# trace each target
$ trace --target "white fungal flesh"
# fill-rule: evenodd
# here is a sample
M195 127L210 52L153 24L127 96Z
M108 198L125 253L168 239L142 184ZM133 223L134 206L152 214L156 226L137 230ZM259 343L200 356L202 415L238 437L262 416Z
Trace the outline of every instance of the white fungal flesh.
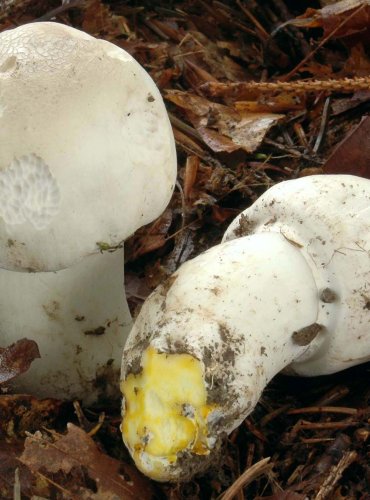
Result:
M223 434L231 432L252 411L268 381L282 369L307 376L334 372L370 359L369 339L370 306L369 295L370 271L370 181L350 176L315 176L279 184L268 191L233 222L225 235L224 242L185 264L147 299L126 343L122 361L123 422L122 426L123 438L139 468L152 478L163 481L185 479L206 467L217 451ZM195 406L186 393L174 384L169 384L167 394L162 394L154 382L164 372L158 359L161 355L172 361L170 379L177 380L188 378L189 363L183 368L180 355L191 357L194 366L204 374L193 387L194 394L207 394ZM145 402L149 394L159 402L165 420L173 423L172 442L176 442L176 428L186 417L193 423L176 454L171 446L163 446L168 440L168 428L162 430L157 424L158 417ZM206 417L195 421L180 411L189 404ZM202 437L202 448L194 437L194 425ZM148 439L142 440L143 429Z
M310 267L319 291L320 306L317 322L331 332L326 338L325 345L314 355L310 351L290 367L298 374L309 376L333 373L368 360L370 355L369 346L370 335L369 331L370 313L368 301L370 297L370 181L359 177L342 175L332 176L328 175L304 178L279 184L270 189L249 209L232 222L224 237L224 242L236 237L236 233L244 214L245 220L240 224L249 226L253 234L271 232L280 233L292 243L298 245L301 253ZM311 345L312 350L319 337Z
M123 250L101 255L102 251L119 245L138 228L159 216L171 198L176 176L176 156L173 135L161 95L149 75L128 53L111 43L96 39L78 30L55 23L33 23L0 33L0 260L2 291L0 295L0 345L4 346L24 337L36 340L42 359L34 361L30 370L16 381L16 389L38 395L82 399L89 404L99 397L118 397L119 358L131 321L123 290Z
M119 354L123 348L125 337L132 325L124 294L123 279L123 258L122 251L91 256L65 270L54 273L18 273L0 269L0 278L3 289L0 301L0 337L2 345L9 345L18 338L26 337L35 340L39 347L41 358L34 361L28 371L15 379L12 386L13 390L22 393L35 394L41 397L54 397L72 399L82 399L87 404L101 400L116 399L119 393L117 389L119 382Z

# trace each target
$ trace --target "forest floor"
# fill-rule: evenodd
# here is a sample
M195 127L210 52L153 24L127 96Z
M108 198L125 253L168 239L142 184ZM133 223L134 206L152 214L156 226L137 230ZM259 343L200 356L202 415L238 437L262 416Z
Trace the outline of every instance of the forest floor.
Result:
M0 31L37 20L61 22L113 42L133 55L148 71L162 92L174 131L178 156L178 182L170 205L159 219L137 232L126 244L126 289L132 311L135 315L146 296L183 263L219 241L231 220L276 182L314 174L347 173L370 177L370 122L370 6L368 1L346 0L338 3L303 0L243 0L128 1L74 0L61 4L59 0L0 0ZM370 499L370 388L368 363L334 375L309 379L277 376L268 386L254 412L228 438L221 461L203 475L183 484L154 484L135 470L120 438L120 407L82 408L78 403L43 400L4 391L0 398L0 498L166 499L250 499L267 498L275 500L332 499ZM22 349L6 351L8 357L22 372Z

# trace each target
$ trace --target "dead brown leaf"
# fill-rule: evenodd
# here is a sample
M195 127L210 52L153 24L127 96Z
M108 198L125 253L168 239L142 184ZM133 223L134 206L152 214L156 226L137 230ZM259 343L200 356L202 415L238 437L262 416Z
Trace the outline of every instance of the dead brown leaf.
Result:
M223 223L234 218L240 213L238 209L229 208L221 207L215 204L212 207L212 218L214 222L223 224Z
M20 340L6 348L0 348L0 384L8 382L17 376L27 371L34 359L41 357L36 342L25 338Z
M248 75L247 71L226 54L225 53L221 46L213 42L201 33L197 32L193 32L194 39L203 47L203 58L215 80L222 79L227 79L231 81L237 81L245 79Z
M18 458L23 450L23 441L13 440L15 441L0 441L0 498L4 500L7 499L11 500L17 497L14 494L14 484L16 480L16 471L18 468L19 479L22 498L30 498L34 495L40 496L48 498L50 493L40 481L38 485L36 485L36 480L28 468L19 462Z
M242 149L248 152L253 152L259 147L269 129L279 121L284 116L271 113L252 113L243 111L239 112L231 107L212 102L203 97L188 92L170 91L166 95L167 99L183 109L188 118L199 133L206 144L215 152L230 152Z
M131 499L136 500L140 498L153 499L153 489L151 483L132 466L114 459L101 452L91 437L80 428L72 424L68 424L68 433L63 436L59 436L54 439L46 439L39 432L27 438L25 442L25 449L19 460L35 474L40 475L56 485L61 490L70 494L72 498L87 498L91 500L103 500Z
M181 148L188 153L192 154L196 154L200 156L200 157L204 157L206 154L205 150L202 149L198 143L193 140L185 133L177 129L176 125L173 125L173 130L175 139L177 146Z
M145 254L161 248L166 242L166 237L172 222L172 211L168 208L159 218L149 225L145 226L136 232L134 236L125 242L125 257L127 261L135 260Z
M201 117L206 116L210 112L211 108L214 103L200 96L194 94L190 92L185 92L179 91L173 90L175 91L168 91L165 95L166 99L186 111L192 112L197 116Z
M370 117L368 116L361 120L361 122L351 130L347 136L337 145L327 160L323 168L324 173L343 174L350 174L370 178L370 144L368 139L370 134Z
M204 142L212 151L217 152L225 152L230 153L241 148L227 137L210 128L199 126L198 125L197 129L202 138Z
M178 67L182 69L182 75L187 84L195 90L202 84L208 81L217 81L225 78L232 81L244 80L249 76L248 72L232 58L228 56L227 51L223 47L212 41L203 33L194 30L189 30L186 34L181 36L181 41L172 52L172 56L175 63Z
M84 11L82 26L83 30L95 36L104 33L110 34L106 38L113 38L122 34L130 32L127 21L123 16L116 16L112 14L108 6L104 5L101 0L89 0Z
M352 75L362 77L360 76L367 77L370 73L370 59L366 52L364 47L362 43L358 43L350 48L350 54L346 62L345 61L344 71L346 75Z
M84 17L82 25L83 30L91 34L97 34L105 31L110 22L109 9L107 6L103 5L100 0L89 0L89 1L84 12Z
M333 38L341 38L360 33L363 33L369 29L370 21L370 0L343 0L330 5L328 5L318 10L310 8L303 15L298 17L292 24L304 27L320 27L324 29L324 37L334 31ZM344 24L337 30L342 22Z
M132 272L128 271L125 274L125 286L126 296L129 301L131 297L141 300L143 302L149 295L153 291L146 285L145 278L141 278L136 274Z

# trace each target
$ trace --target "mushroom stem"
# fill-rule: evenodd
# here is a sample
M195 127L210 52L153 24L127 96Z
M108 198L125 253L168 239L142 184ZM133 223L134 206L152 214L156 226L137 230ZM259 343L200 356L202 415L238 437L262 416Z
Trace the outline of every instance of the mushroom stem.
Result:
M219 450L223 437L237 427L254 408L269 380L281 370L308 376L331 373L370 359L369 339L370 279L370 181L350 176L314 176L275 185L231 224L224 237L224 242L185 264L147 299L126 343L122 365L123 419L122 428L123 438L139 468L155 480L184 480L207 467Z
M128 375L122 386L126 404L123 431L124 440L133 454L139 469L156 480L176 479L163 465L163 460L170 465L174 451L174 444L179 438L178 430L185 406L191 407L191 425L186 433L181 434L181 446L198 455L196 449L201 444L202 454L210 451L209 437L217 426L222 425L224 431L229 432L239 424L257 403L265 386L273 376L306 352L309 341L298 336L300 332L316 324L319 306L318 291L311 271L300 251L279 234L268 233L240 238L217 246L182 266L174 276L170 288L160 287L146 302L130 335L123 359L135 360L144 368L141 373L132 376L132 364L123 362L123 373ZM201 362L203 377L198 378L190 400L186 399L183 382L178 377L178 385L172 384L176 377L176 368L169 366L160 373L162 387L155 379L158 375L155 365L146 369L145 359L148 355L148 348L143 351L140 339L151 336L150 349L160 353L166 353L168 359L184 352ZM159 420L153 417L153 407L143 396L142 391L151 392L151 397L161 402L163 417ZM209 408L208 418L201 418L207 404ZM194 401L194 393L199 395L200 403ZM198 440L193 437L200 433L204 436ZM159 459L157 449L162 451ZM168 449L163 445L167 440ZM186 378L191 377L191 369Z
M104 399L118 399L119 363L119 356L131 325L131 319L124 293L124 263L122 249L112 253L92 254L67 269L54 272L25 273L0 270L0 277L4 293L1 300L0 321L0 339L7 344L25 336L36 341L42 358L34 362L27 373L16 378L14 382L15 389L20 392L35 394L41 397L77 398L89 403Z

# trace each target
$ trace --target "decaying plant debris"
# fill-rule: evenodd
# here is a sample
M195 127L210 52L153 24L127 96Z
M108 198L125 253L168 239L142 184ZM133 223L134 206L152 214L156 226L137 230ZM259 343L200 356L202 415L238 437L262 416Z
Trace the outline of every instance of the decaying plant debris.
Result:
M218 241L230 219L253 202L266 188L279 181L320 172L349 173L369 177L368 118L370 95L367 85L370 73L369 2L346 0L323 7L329 2L276 0L263 2L235 0L152 2L148 1L54 0L0 0L0 30L35 20L57 20L113 42L130 52L151 74L166 99L177 144L179 171L177 187L169 208L155 223L133 235L127 246L127 294L134 312L148 294L183 262ZM368 364L334 376L311 379L276 378L269 386L255 411L225 444L224 459L204 476L182 485L155 485L134 472L120 438L118 408L81 409L78 405L50 400L39 401L27 395L8 395L4 387L0 400L0 498L29 498L34 494L46 498L137 498L197 499L222 498L319 499L370 498L370 420ZM33 348L32 354L16 346L1 346L0 379L3 388L13 375L24 370L38 352ZM71 443L79 443L80 456ZM86 464L84 450L91 458Z

